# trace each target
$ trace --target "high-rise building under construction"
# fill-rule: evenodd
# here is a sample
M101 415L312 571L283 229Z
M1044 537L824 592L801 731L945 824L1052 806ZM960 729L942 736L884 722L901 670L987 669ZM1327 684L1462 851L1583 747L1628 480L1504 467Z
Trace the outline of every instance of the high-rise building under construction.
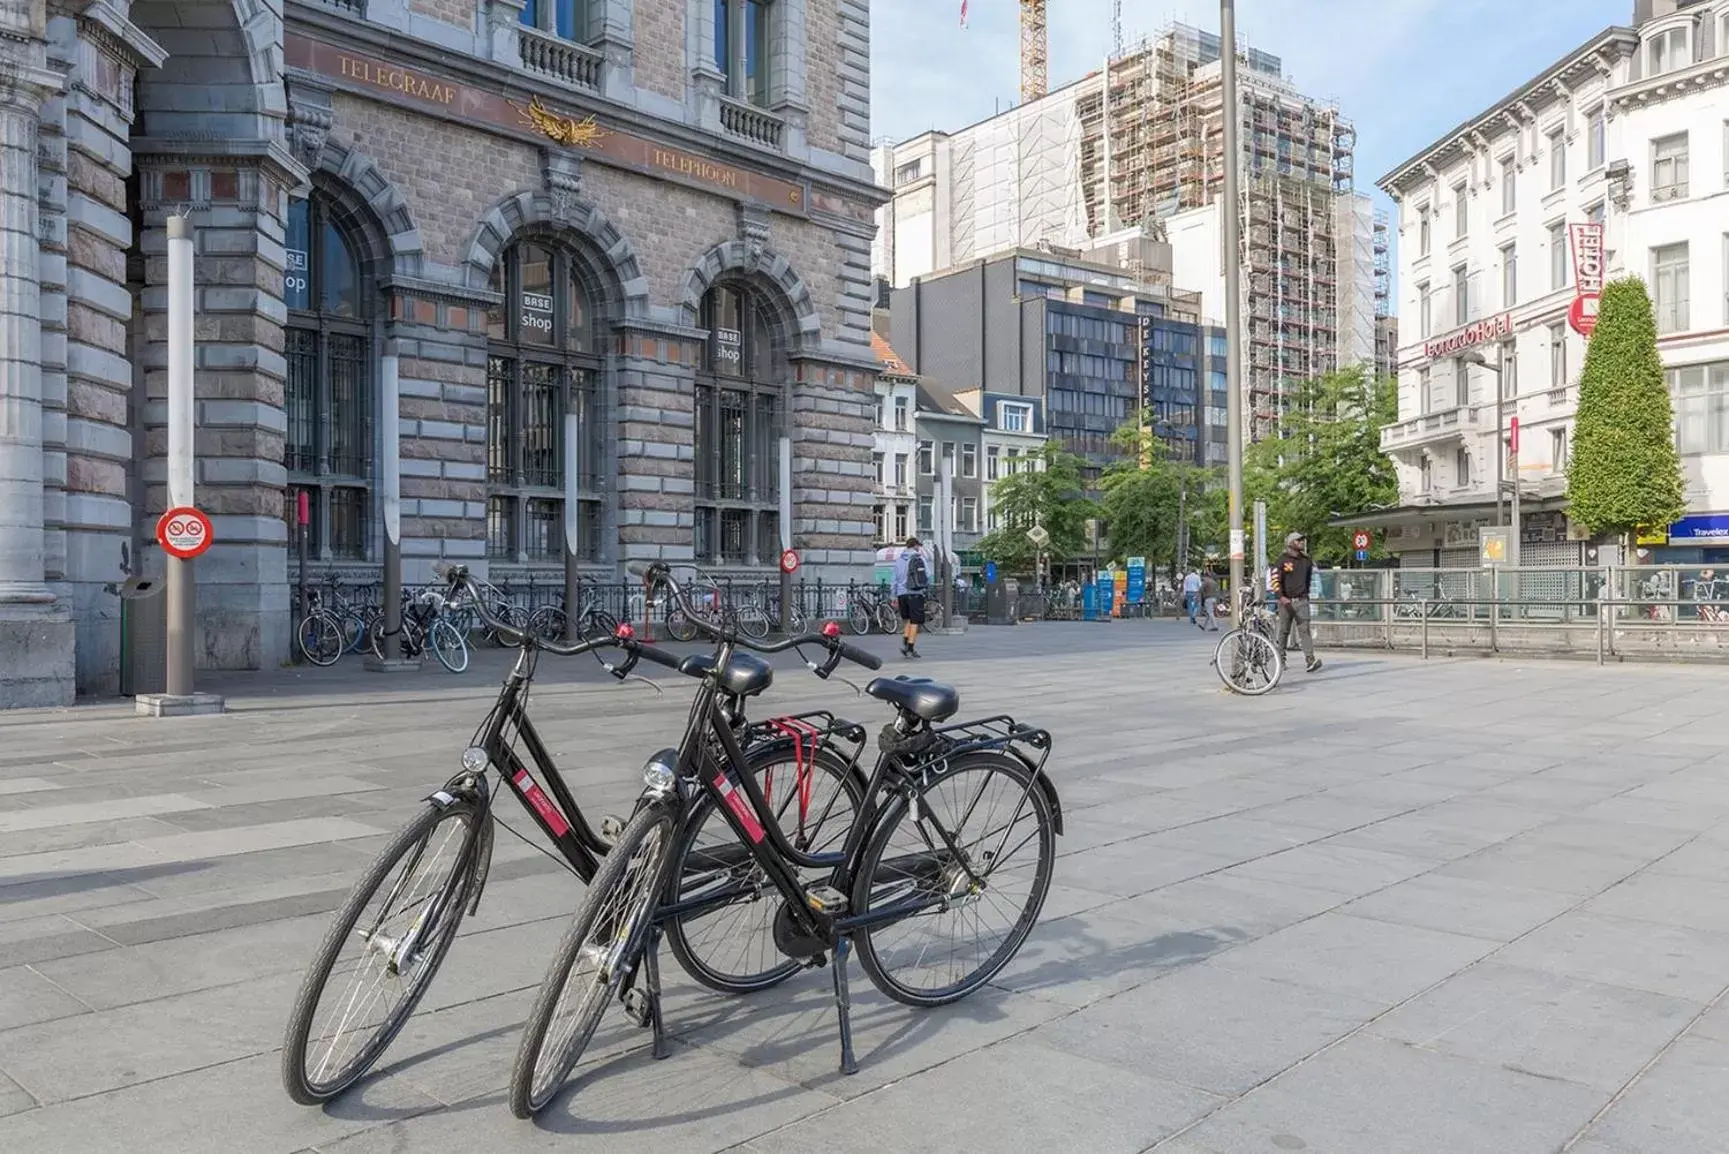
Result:
M1010 248L1042 244L1085 250L1124 232L1152 232L1171 243L1173 283L1200 291L1208 315L1222 318L1226 272L1240 274L1246 307L1244 361L1249 432L1257 438L1273 431L1298 382L1342 366L1375 362L1376 317L1389 312L1385 283L1376 277L1387 243L1386 225L1353 186L1354 128L1334 104L1303 95L1283 76L1279 57L1240 46L1241 250L1225 260L1220 217L1224 172L1221 43L1216 35L1178 23L1134 46L1094 74L955 133L934 131L876 150L877 176L895 195L880 212L874 271L896 285Z

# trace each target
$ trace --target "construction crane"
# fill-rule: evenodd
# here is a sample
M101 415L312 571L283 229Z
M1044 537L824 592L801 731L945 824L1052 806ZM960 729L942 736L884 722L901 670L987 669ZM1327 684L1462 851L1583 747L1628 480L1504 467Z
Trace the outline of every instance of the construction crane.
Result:
M1021 99L1023 103L1045 96L1048 90L1048 41L1046 17L1046 0L1020 0L1021 79ZM961 24L965 28L968 14L968 0L962 0L960 11Z

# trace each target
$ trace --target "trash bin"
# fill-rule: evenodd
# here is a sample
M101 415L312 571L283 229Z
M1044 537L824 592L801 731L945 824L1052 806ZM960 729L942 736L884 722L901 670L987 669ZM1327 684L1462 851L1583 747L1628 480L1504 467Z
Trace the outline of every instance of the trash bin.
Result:
M166 614L165 579L132 577L113 589L120 601L121 656L120 661L120 695L125 696L166 692Z

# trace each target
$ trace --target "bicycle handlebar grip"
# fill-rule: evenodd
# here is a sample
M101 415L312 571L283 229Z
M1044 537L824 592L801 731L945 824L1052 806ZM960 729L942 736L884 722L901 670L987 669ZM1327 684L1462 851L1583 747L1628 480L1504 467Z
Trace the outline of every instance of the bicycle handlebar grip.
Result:
M871 670L881 669L882 663L881 658L871 653L856 648L844 642L837 642L837 651L848 660Z
M681 672L681 659L673 655L650 646L639 644L632 650L642 658L670 669Z

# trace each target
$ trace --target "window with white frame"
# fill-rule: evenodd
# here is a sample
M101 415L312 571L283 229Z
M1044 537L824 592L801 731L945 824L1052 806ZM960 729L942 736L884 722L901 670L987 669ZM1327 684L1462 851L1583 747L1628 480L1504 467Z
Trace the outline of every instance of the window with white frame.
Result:
M1550 389L1565 387L1567 383L1566 327L1564 322L1556 322L1548 325L1549 349Z
M1604 201L1599 200L1586 208L1586 219L1588 223L1602 225L1606 219L1606 207Z
M977 498L969 496L960 499L960 510L958 527L959 531L968 533L977 532Z
M897 504L894 511L894 535L893 540L903 541L909 536L908 525L908 507L904 504Z
M1501 282L1502 308L1509 308L1517 303L1517 277L1516 244L1510 243L1500 248L1501 267Z
M1666 369L1665 376L1670 388L1676 415L1676 445L1678 453L1688 456L1729 452L1729 361L1699 364Z
M527 0L519 16L520 23L524 26L554 35L562 39L585 44L591 40L587 0Z
M1429 255L1431 250L1432 238L1430 214L1429 206L1423 205L1418 208L1418 218L1419 238L1418 253L1419 257Z
M894 422L892 427L895 431L904 432L909 428L909 414L910 406L909 399L904 396L896 396L894 400Z
M1514 213L1517 205L1516 178L1516 159L1512 154L1502 158L1499 163L1501 195L1501 215L1508 215Z
M1417 382L1417 401L1419 414L1426 415L1431 411L1431 370L1427 367L1418 369Z
M999 428L1004 431L1013 432L1032 432L1032 406L1026 404L999 402L998 407Z
M714 63L725 78L726 95L761 106L769 104L771 62L771 0L714 0Z
M1560 190L1566 183L1566 157L1564 128L1558 127L1547 134L1549 162L1550 190Z
M1648 75L1657 76L1676 70L1691 63L1692 59L1689 43L1689 27L1685 25L1666 29L1650 36L1647 43Z
M1505 341L1499 346L1497 364L1499 371L1499 387L1503 398L1511 399L1517 396L1517 359L1515 341Z
M1551 291L1564 288L1569 284L1570 264L1565 221L1557 221L1548 226L1548 237Z
M977 446L970 444L962 444L961 449L961 460L960 475L965 478L977 478Z
M905 487L907 483L907 454L896 453L893 460L893 484L898 487Z
M1654 203L1686 198L1688 194L1689 176L1689 152L1688 133L1682 132L1653 140L1651 146L1652 164L1651 197Z
M1606 111L1604 105L1598 105L1589 114L1587 130L1587 171L1593 171L1606 163Z
M1417 285L1418 299L1419 327L1419 336L1427 337L1432 334L1432 317L1431 286L1427 281Z
M1462 238L1467 235L1469 219L1467 184L1461 181L1453 187L1455 214L1455 238Z
M986 481L994 481L1000 478L1000 455L999 448L995 445L986 447Z
M886 541L888 526L886 507L882 504L875 504L873 508L873 515L875 538L878 542Z
M1455 326L1462 326L1469 322L1469 279L1467 266L1460 265L1452 268L1453 297L1454 295L1453 322Z
M899 166L895 171L895 182L897 186L913 182L920 178L922 167L922 158Z
M1689 305L1689 246L1687 241L1653 248L1651 252L1651 280L1657 332L1661 334L1684 332L1690 328Z
M873 477L879 484L886 483L885 470L885 454L881 452L873 452Z
M1470 458L1468 452L1465 448L1461 447L1455 450L1454 470L1455 476L1455 483L1458 488L1467 488L1471 485Z
M929 441L920 441L918 446L919 460L919 471L921 475L933 476L935 472L933 443Z
M1558 473L1564 472L1567 466L1568 448L1568 430L1564 427L1550 430L1552 471Z
M1455 404L1462 408L1467 407L1471 404L1470 389L1470 377L1469 364L1461 357L1455 357L1452 362L1455 387Z
M928 535L932 532L933 525L934 499L929 496L919 498L917 505L918 531Z

